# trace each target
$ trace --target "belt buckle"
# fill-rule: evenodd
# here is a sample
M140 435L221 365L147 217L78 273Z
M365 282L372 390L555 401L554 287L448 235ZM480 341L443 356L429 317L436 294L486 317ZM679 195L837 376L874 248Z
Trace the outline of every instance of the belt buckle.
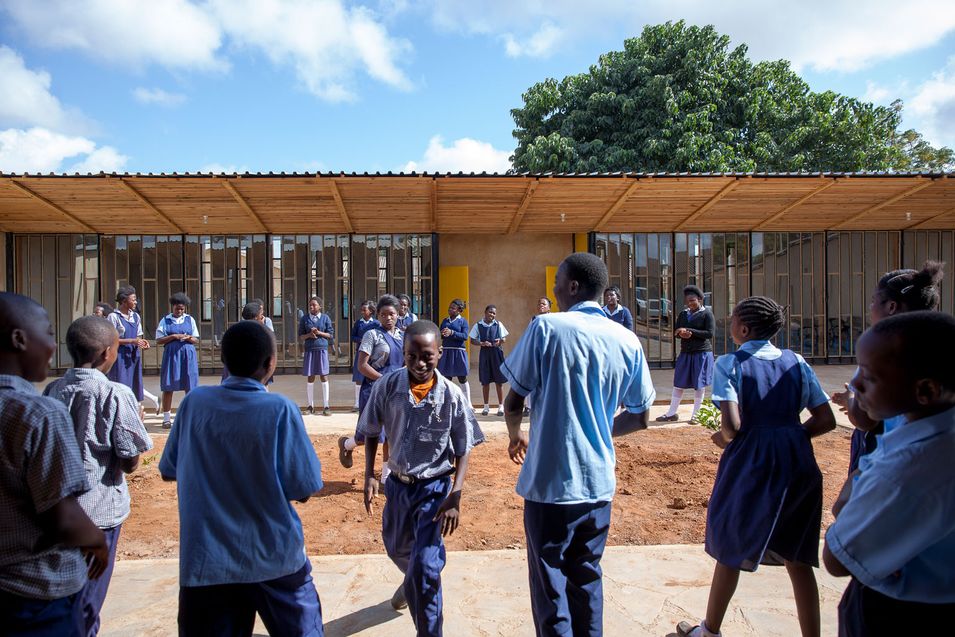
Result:
M413 485L416 481L415 476L400 473L396 472L393 472L392 475L396 475L401 482L407 485Z

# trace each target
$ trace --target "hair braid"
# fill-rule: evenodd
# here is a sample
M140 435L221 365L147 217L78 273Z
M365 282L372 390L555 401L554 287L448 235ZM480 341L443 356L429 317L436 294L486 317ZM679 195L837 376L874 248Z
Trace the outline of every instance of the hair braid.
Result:
M756 339L764 340L772 338L783 327L785 320L785 309L771 298L762 296L753 296L742 300L734 307L733 314L741 323L749 328Z

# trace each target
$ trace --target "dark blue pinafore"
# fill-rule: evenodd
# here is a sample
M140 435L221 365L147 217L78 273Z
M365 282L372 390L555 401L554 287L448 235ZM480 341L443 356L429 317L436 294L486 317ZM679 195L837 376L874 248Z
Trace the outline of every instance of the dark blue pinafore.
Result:
M454 319L445 318L440 325L440 329L448 328L455 333L448 337L443 337L442 343L443 351L438 364L438 371L447 378L458 377L468 377L469 367L467 351L467 342L468 324L463 317L459 316Z
M362 383L364 377L358 369L358 349L365 333L381 325L376 319L371 319L367 321L356 320L353 326L351 334L351 339L355 346L353 356L353 365L352 382L358 384Z
M162 392L171 391L190 391L198 385L198 365L195 345L187 341L173 340L164 345L161 367L161 388ZM186 334L191 336L193 332L193 319L190 315L181 323L177 324L168 317L163 318L164 324L164 330L167 336L178 334Z
M134 344L121 344L118 348L117 360L108 373L109 379L127 386L132 390L138 401L142 401L144 396L143 391L141 356L140 348ZM137 313L133 313L134 321L132 322L126 320L122 313L117 310L113 312L120 318L125 331L121 338L126 339L138 339L138 326L141 319Z
M479 381L481 385L488 385L492 383L501 384L506 383L507 379L500 369L504 359L503 349L499 346L494 347L481 347L479 355ZM478 330L478 340L482 342L486 341L493 342L501 337L500 323L495 322L488 326L479 321L476 325Z
M791 351L783 349L781 357L775 360L758 359L747 352L735 352L741 368L739 395L741 429L723 452L708 507L705 546L707 553L726 566L753 572L759 564L780 565L786 560L817 566L822 507L822 476L816 462L808 434L800 421L802 386L800 363Z
M392 371L400 368L404 366L403 352L403 343L379 326L375 328L382 332L389 346L389 354L386 364L381 367L376 369L382 376ZM370 397L372 386L376 381L363 376L359 397L359 414L363 411ZM355 439L357 443L361 444L365 437L356 430ZM379 439L384 440L383 432Z

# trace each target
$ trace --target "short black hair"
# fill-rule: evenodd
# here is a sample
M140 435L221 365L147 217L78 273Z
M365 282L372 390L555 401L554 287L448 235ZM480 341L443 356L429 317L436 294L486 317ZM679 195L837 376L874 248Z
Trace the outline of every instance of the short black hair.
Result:
M467 308L466 307L466 302L460 298L456 298L452 300L450 304L453 305L457 306L462 311Z
M176 305L181 304L187 307L191 306L191 299L183 292L176 292L170 296L169 301L169 305Z
M929 378L939 382L948 389L955 389L955 367L951 364L955 356L955 317L943 312L923 310L902 313L881 319L866 332L867 340L874 339L878 347L894 348L892 358L893 364L898 364L911 379Z
M689 284L683 288L683 297L694 296L702 301L704 298L704 293L699 287L695 285Z
M49 316L45 308L32 298L20 294L9 292L0 292L0 349L6 350L10 348L10 337L13 330L24 328L27 324L38 320L42 318L49 319Z
M94 316L83 316L73 321L67 329L66 338L66 345L75 367L94 362L99 354L110 346L118 335L116 328L110 321L102 317Z
M360 308L369 308L373 315L376 311L376 303L371 300L367 300L361 303Z
M136 290L133 286L129 285L125 285L118 288L115 300L117 304L121 304L125 302L129 297L136 294Z
M412 299L406 294L398 294L397 297L399 301L406 301L409 305L409 307L412 303Z
M324 307L324 303L322 298L314 295L309 298L309 302L314 301L318 303L320 307Z
M404 339L404 343L410 342L411 338L415 336L430 334L434 336L436 342L441 343L440 330L436 324L428 320L419 320L409 325L405 332Z
M234 324L226 330L221 341L221 360L231 375L241 377L250 377L263 368L267 360L275 356L275 340L271 331L256 321L245 320Z
M104 316L109 315L113 310L112 306L104 302L100 302L94 305L95 308L99 308L103 312Z
M494 304L490 304L486 306L485 311L485 312L489 311L493 309L496 313L497 310L497 306Z
M381 311L385 307L391 307L397 311L399 306L399 302L398 298L394 296L389 294L384 294L377 302L376 307L376 311Z
M621 291L619 287L614 285L615 286L609 286L604 289L603 294L604 295L605 295L609 292L613 293L619 297L621 295Z
M539 298L539 302L542 301L546 301L548 307L552 307L552 303L549 297L544 296Z
M934 310L938 309L940 302L939 284L944 275L943 269L945 264L937 261L926 261L921 270L909 269L904 269L888 272L881 277L878 283L877 290L885 296L887 300L893 301L904 307L905 311Z
M609 278L607 268L602 259L590 253L578 252L570 255L563 260L562 264L566 269L566 274L569 279L577 282L581 289L581 296L591 300L599 298L602 290L608 287Z
M740 301L733 310L733 315L744 325L750 329L755 339L764 340L770 339L777 334L784 324L785 320L785 309L770 298L762 296L752 296Z
M259 314L263 309L262 305L259 302L251 301L244 305L240 315L243 320L253 320L257 318Z

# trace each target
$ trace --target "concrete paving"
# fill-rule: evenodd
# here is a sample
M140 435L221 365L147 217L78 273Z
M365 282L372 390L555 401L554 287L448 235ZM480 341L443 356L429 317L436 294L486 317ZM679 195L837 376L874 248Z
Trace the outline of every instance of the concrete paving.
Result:
M704 610L714 563L698 545L609 547L603 560L605 600L605 635L626 637L674 635L676 623L683 619L698 621ZM529 636L534 634L528 591L525 550L450 552L443 578L445 606L445 634L455 637ZM322 603L326 636L398 637L415 634L408 610L397 612L390 607L389 598L402 579L399 572L384 555L312 557L313 574ZM178 560L158 560L122 561L117 564L103 611L101 637L176 636ZM753 574L743 574L722 631L734 637L789 637L800 634L791 589L785 569L765 567ZM845 582L818 571L823 635L837 634L837 607ZM259 620L255 634L268 634Z

